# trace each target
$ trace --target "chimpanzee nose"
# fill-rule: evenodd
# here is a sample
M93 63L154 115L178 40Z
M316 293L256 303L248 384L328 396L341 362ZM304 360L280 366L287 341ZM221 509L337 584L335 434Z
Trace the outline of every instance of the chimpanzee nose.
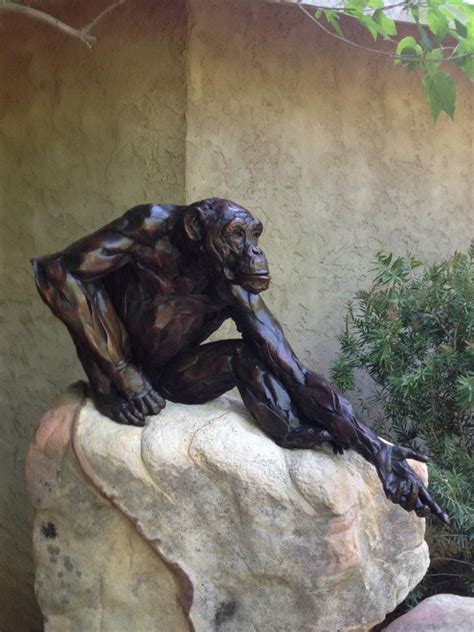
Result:
M255 256L259 256L262 255L262 251L261 248L255 246L251 246L250 249L250 253Z

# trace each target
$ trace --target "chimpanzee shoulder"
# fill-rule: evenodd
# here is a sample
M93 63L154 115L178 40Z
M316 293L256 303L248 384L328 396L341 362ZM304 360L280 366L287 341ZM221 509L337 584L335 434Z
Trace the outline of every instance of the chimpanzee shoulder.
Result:
M156 204L150 203L136 206L125 212L121 219L120 233L146 244L150 245L157 240L167 235L181 207L176 205L168 204Z

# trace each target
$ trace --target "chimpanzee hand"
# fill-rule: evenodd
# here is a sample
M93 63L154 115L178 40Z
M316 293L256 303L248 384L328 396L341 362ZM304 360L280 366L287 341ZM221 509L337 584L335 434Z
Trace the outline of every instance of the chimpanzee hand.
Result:
M374 464L381 479L386 496L394 503L399 504L407 511L414 511L418 516L423 517L431 513L437 517L440 521L449 524L449 517L434 500L420 479L407 463L405 459L409 458L426 463L428 458L409 448L383 443L375 457Z

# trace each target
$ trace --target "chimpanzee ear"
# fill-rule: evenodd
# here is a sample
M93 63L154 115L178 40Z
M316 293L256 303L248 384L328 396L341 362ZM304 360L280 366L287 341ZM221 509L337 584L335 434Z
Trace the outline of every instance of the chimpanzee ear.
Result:
M198 241L202 238L204 223L204 213L202 209L198 206L190 206L186 211L184 217L184 227L186 234L188 238L194 241Z

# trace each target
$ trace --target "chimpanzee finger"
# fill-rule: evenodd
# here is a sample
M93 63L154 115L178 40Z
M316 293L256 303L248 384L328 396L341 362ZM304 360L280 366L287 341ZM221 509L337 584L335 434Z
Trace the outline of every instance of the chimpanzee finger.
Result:
M410 483L410 490L405 499L403 503L403 508L408 512L412 511L415 507L418 501L419 491L418 486L414 483Z
M431 513L429 508L426 506L418 499L415 508L415 512L418 517L423 518L427 517Z
M389 498L393 504L400 504L401 502L402 496L403 496L406 489L405 485L405 481L401 481L399 482L398 482L394 491L390 493Z
M434 500L429 493L427 489L423 486L421 486L419 492L419 497L423 504L427 506L430 510L432 514L438 518L442 522L448 525L450 521L448 515Z
M145 397L144 399L147 404L150 415L157 415L165 406L165 400L156 393L150 391Z
M165 401L156 391L152 390L148 393L148 397L152 399L152 401L156 403L162 409L165 405Z
M144 400L146 398L137 397L137 398L132 401L134 401L134 405L138 410L141 414L145 416L148 412L146 404Z
M116 416L119 423L126 425L130 424L129 423L126 417L122 412L118 412Z
M124 409L124 413L127 418L129 423L136 426L143 426L144 424L144 417L140 415L141 414L137 411L133 411L130 407Z
M399 446L395 446L396 449L394 451L393 457L398 460L411 459L421 462L425 463L429 461L428 457L410 448Z
M147 406L147 411L151 414L158 414L164 406L164 402L160 402L157 398L160 396L153 396L151 392L146 395L143 399Z

